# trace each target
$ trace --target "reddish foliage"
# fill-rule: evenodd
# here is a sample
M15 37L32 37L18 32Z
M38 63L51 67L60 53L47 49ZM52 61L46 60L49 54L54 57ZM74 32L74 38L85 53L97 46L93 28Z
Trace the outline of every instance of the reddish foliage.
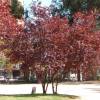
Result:
M0 6L0 35L4 35L2 36L6 35L4 36L8 35L8 36L13 34L14 35L18 34L22 31L22 27L18 25L16 19L12 16L10 12L10 8L8 4L6 2L2 3L1 1Z
M75 73L83 72L87 69L91 68L96 65L95 60L97 56L97 52L99 52L100 43L100 32L98 32L94 31L95 25L95 15L92 11L87 13L83 13L79 12L74 15L74 21L72 25L72 26L68 24L68 20L64 17L65 18L61 18L58 16L53 16L55 17L50 16L50 12L49 9L44 8L37 5L37 6L32 7L33 13L35 12L36 18L34 21L34 17L31 21L27 22L26 20L26 26L24 26L28 29L20 34L19 33L21 32L18 27L13 20L14 20L11 15L10 16L8 11L7 11L5 19L2 17L0 17L2 19L0 19L4 24L5 30L4 30L10 37L11 32L16 33L16 36L15 36L8 41L7 39L6 44L7 46L8 44L9 52L8 51L7 54L13 62L21 62L23 65L23 69L25 69L28 73L30 67L37 76L38 80L45 86L46 80L50 78L51 81L52 79L52 84L55 80L58 84L58 80L62 78L63 74L70 71L70 70L74 70L77 72ZM7 7L7 5L5 6L0 6L3 7ZM7 19L12 19L8 21L7 20ZM5 14L1 15L0 16L5 16L3 15ZM5 10L8 8L4 8ZM0 29L2 29L1 25ZM10 32L9 34L6 32Z

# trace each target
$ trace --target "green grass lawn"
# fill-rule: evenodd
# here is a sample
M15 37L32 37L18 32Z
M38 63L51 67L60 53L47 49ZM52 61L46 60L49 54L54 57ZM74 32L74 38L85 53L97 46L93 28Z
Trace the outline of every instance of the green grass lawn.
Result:
M0 96L0 100L79 100L79 98L75 96L65 95L44 95L38 94L34 94L32 95L23 95L9 96Z

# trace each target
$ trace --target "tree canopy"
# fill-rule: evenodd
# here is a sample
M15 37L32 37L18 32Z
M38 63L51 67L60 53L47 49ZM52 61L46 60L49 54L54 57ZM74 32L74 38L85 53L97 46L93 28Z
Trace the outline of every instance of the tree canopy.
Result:
M25 77L25 79L29 79L29 73L30 69L36 76L39 82L41 82L43 90L43 93L46 93L47 88L50 81L52 83L52 87L53 93L57 93L57 89L58 83L59 82L64 78L64 74L74 71L77 75L78 77L78 81L80 81L80 72L86 77L87 73L86 72L92 71L92 68L94 71L96 63L95 60L97 56L100 51L100 31L96 31L94 30L96 26L96 19L95 14L92 10L87 13L81 12L80 11L73 14L73 22L71 26L69 23L68 18L65 17L67 16L61 17L58 13L56 16L52 16L51 13L52 12L51 8L47 8L43 7L39 4L34 4L31 8L31 13L35 16L31 16L34 18L28 19L26 17L25 23L25 27L20 27L16 24L16 20L15 19L10 13L10 9L8 9L8 5L6 4L1 4L0 7L2 12L0 16L0 41L2 41L1 45L0 43L0 48L10 60L13 63L21 63L21 67L24 73ZM55 82L56 84L56 89L55 86Z
M100 2L100 0L52 0L53 2L53 4L54 2L56 7L57 7L56 10L57 12L57 9L61 10L64 11L62 10L67 11L69 8L72 14L73 13L74 13L78 11L87 11L92 9L93 10L97 10L99 13L100 9L100 6L99 8ZM58 5L58 7L57 6Z

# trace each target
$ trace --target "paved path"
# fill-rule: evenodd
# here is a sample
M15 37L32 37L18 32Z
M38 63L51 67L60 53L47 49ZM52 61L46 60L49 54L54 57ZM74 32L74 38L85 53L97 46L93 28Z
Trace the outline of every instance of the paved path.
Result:
M66 85L60 84L58 87L58 93L61 94L74 95L79 96L81 100L100 100L100 84L88 84L72 85ZM42 93L42 88L40 84L21 84L19 85L0 85L0 94L3 95L1 94L5 95L3 94L7 95L20 94L31 94L32 90L32 87L36 87L36 93ZM49 85L47 93L52 93L51 85Z

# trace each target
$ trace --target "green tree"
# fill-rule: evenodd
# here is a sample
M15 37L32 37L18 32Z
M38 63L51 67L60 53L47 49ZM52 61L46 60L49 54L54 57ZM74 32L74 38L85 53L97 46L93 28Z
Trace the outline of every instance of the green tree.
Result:
M11 0L11 12L15 17L19 19L23 16L24 12L24 8L23 7L20 3L20 2L17 1L19 0Z
M100 10L100 0L62 0L64 5L64 8L67 8L72 7L73 10L76 11L80 10L84 8L85 10L87 7L87 10L91 9L95 9Z

